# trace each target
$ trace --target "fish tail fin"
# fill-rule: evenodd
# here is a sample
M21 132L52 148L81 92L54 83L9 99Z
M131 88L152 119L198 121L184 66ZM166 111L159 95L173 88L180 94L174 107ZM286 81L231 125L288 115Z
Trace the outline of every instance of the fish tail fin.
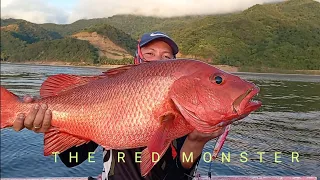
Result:
M11 127L13 124L15 116L15 113L13 109L11 108L13 107L18 103L19 97L16 95L12 93L3 87L1 85L1 96L0 100L1 112L1 128Z

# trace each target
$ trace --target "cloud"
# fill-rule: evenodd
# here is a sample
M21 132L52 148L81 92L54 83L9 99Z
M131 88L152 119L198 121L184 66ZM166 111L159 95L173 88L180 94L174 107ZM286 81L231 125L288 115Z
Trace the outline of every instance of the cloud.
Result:
M59 9L59 8L51 5L45 0L22 0L24 1L18 0L1 0L1 18L10 18L23 19L31 22L38 23L45 23L49 22L58 23L67 23L69 15L67 11Z
M244 10L256 4L259 4L282 1L280 0L226 0L222 1L218 0L164 0L160 1L140 0L133 1L131 0L80 0L71 15L69 21L74 21L80 18L88 18L109 17L116 14L130 14L143 15L165 17L179 16L188 15L211 14L216 14L227 13Z
M82 19L109 17L118 14L128 14L143 15L163 17L167 17L189 15L212 14L230 13L244 10L256 4L260 4L277 2L285 0L206 0L163 0L159 1L141 0L81 0L75 1L75 4L67 10L62 3L60 8L49 4L47 0L1 0L1 7L2 13L1 17L6 17L21 18L32 22L39 23L49 22L58 23L71 23L77 20Z

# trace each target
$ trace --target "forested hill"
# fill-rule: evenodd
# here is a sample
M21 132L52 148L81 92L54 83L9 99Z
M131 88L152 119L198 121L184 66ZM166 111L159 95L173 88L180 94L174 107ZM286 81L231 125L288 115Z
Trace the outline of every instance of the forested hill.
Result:
M120 62L124 63L128 63L132 62L132 58L137 41L131 38L131 36L107 24L88 27L71 35L62 35L58 32L46 29L37 24L31 23L25 20L9 19L1 19L1 60L14 62L37 61L46 62L59 61L77 64L82 64L86 65L91 64L104 64L108 63L117 64Z
M100 27L100 31L96 30L98 34L105 36L110 36L109 30L104 30L103 26L108 27L112 27L122 33L120 40L115 36L109 39L115 42L129 53L134 49L134 44L142 33L157 30L164 31L175 39L180 47L180 52L179 57L190 57L199 59L216 64L225 64L240 67L292 69L299 69L320 70L320 3L312 0L290 0L288 1L272 4L256 5L241 12L231 14L198 16L191 16L168 18L162 18L128 15L118 15L107 18L84 20L80 20L68 25L46 24L42 24L38 25L49 33L54 32L65 38L84 31L93 32L93 28ZM13 24L15 20L10 20L11 22L6 22L6 26ZM12 41L17 46L22 46L20 42ZM122 56L127 58L129 56L122 54ZM124 62L119 59L119 62Z
M6 19L1 19L1 31L9 32L11 35L28 43L32 43L40 41L49 40L59 39L63 37L58 33L53 31L47 30L38 25L24 20Z

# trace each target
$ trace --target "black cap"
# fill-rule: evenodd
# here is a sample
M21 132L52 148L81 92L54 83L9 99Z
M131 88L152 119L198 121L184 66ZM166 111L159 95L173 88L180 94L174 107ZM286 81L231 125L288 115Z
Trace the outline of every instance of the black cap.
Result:
M155 32L142 34L144 35L141 37L140 44L139 42L140 47L142 47L152 41L156 39L160 39L160 38L169 45L172 49L173 55L175 55L177 54L179 50L177 44L167 35L166 34L159 31L157 31Z

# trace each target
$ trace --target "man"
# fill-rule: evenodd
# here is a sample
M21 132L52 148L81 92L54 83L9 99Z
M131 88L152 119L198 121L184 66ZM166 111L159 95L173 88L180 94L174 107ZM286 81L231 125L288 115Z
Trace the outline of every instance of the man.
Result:
M175 140L163 156L147 176L146 179L191 179L201 156L201 154L205 144L210 140L220 135L224 132L224 128L211 134L204 134L197 131L196 130L186 136ZM140 148L120 150L103 150L103 157L104 166L101 178L104 179L119 179L123 180L128 179L143 179L140 175L140 164L135 162L135 152L141 152L145 147ZM174 59L179 50L177 44L167 35L161 32L144 33L139 42L134 60L135 65L147 61ZM18 115L13 127L17 132L25 127L36 132L46 132L50 126L51 118L51 111L47 109L47 105L36 105L25 118L24 115ZM78 165L88 158L88 152L94 151L98 145L92 141L87 144L85 144L78 147L73 147L64 152L59 155L61 160L66 166L71 167ZM78 163L73 162L69 162L69 152L73 153L78 152ZM188 161L183 161L183 152L188 157L190 153L193 153L193 159ZM118 162L118 152L123 152L125 162ZM27 102L32 102L31 98L27 97L23 99Z

